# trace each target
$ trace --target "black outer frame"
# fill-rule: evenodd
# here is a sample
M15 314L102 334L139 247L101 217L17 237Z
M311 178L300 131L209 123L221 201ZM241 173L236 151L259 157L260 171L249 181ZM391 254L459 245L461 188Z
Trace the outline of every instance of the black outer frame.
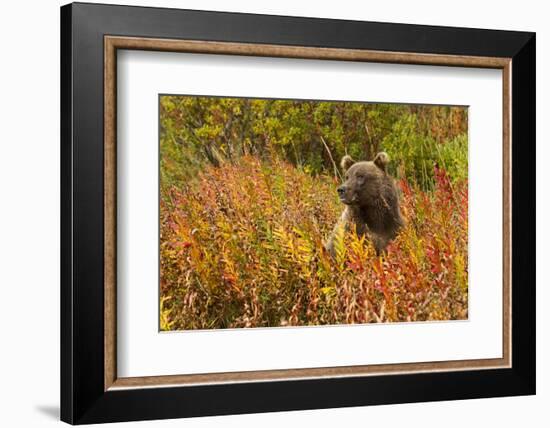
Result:
M535 394L535 47L535 33L334 20L75 3L61 7L61 421L77 424L323 408ZM512 266L512 369L503 369L267 382L104 391L103 189L103 35L109 35L326 47L456 55L488 56L512 58Z

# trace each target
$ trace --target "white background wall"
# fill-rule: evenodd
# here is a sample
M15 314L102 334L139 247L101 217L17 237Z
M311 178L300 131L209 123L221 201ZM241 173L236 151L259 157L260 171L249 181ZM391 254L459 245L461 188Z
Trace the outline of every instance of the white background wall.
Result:
M59 385L59 83L59 7L63 2L55 0L31 1L3 2L0 14L1 50L0 85L0 193L2 202L0 216L0 425L8 427L40 427L58 425ZM150 0L124 2L128 4L347 19L537 31L537 179L537 250L537 288L538 396L309 411L148 422L140 426L178 427L337 426L353 425L357 426L458 427L485 425L504 427L547 425L550 417L545 406L550 405L549 333L550 318L543 302L549 301L549 251L545 241L550 237L547 219L550 214L545 184L550 183L548 128L544 126L550 113L546 97L550 95L548 78L549 74L550 30L545 2L532 0L516 1L409 1L361 2L350 0L302 2L290 0L264 2L239 0Z

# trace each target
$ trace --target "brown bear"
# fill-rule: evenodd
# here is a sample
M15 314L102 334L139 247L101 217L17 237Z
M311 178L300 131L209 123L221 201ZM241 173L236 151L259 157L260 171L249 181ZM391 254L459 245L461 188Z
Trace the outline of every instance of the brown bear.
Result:
M397 234L404 223L399 206L399 196L393 178L388 174L387 169L389 158L386 153L380 151L372 161L365 161L355 162L348 154L342 158L341 166L345 174L345 182L337 190L339 198L346 206L340 218L327 242L326 247L329 252L334 255L334 240L339 228L343 227L347 230L354 226L359 237L366 234L373 243L378 255L385 250L386 246Z

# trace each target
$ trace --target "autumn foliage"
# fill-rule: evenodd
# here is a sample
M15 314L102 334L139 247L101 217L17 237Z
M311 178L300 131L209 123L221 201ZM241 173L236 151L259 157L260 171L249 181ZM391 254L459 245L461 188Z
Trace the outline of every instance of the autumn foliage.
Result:
M323 244L343 208L334 191L339 181L327 172L312 174L300 167L277 157L268 161L248 153L235 162L204 166L193 179L165 186L162 190L160 220L161 330L322 325L329 324L467 319L468 309L468 184L465 178L451 180L444 168L432 167L433 189L426 190L404 178L399 181L402 212L407 224L383 255L377 256L370 242L350 231L341 231L336 238L336 257L329 256Z

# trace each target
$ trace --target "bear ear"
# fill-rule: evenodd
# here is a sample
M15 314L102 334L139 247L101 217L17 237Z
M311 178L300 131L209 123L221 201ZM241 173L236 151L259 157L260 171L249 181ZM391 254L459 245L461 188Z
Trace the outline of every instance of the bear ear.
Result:
M344 172L348 170L355 162L349 155L344 155L341 161L341 166Z
M389 161L389 157L387 153L383 152L379 152L376 156L373 161L375 165L379 167L382 171L386 172L386 166L388 165Z

